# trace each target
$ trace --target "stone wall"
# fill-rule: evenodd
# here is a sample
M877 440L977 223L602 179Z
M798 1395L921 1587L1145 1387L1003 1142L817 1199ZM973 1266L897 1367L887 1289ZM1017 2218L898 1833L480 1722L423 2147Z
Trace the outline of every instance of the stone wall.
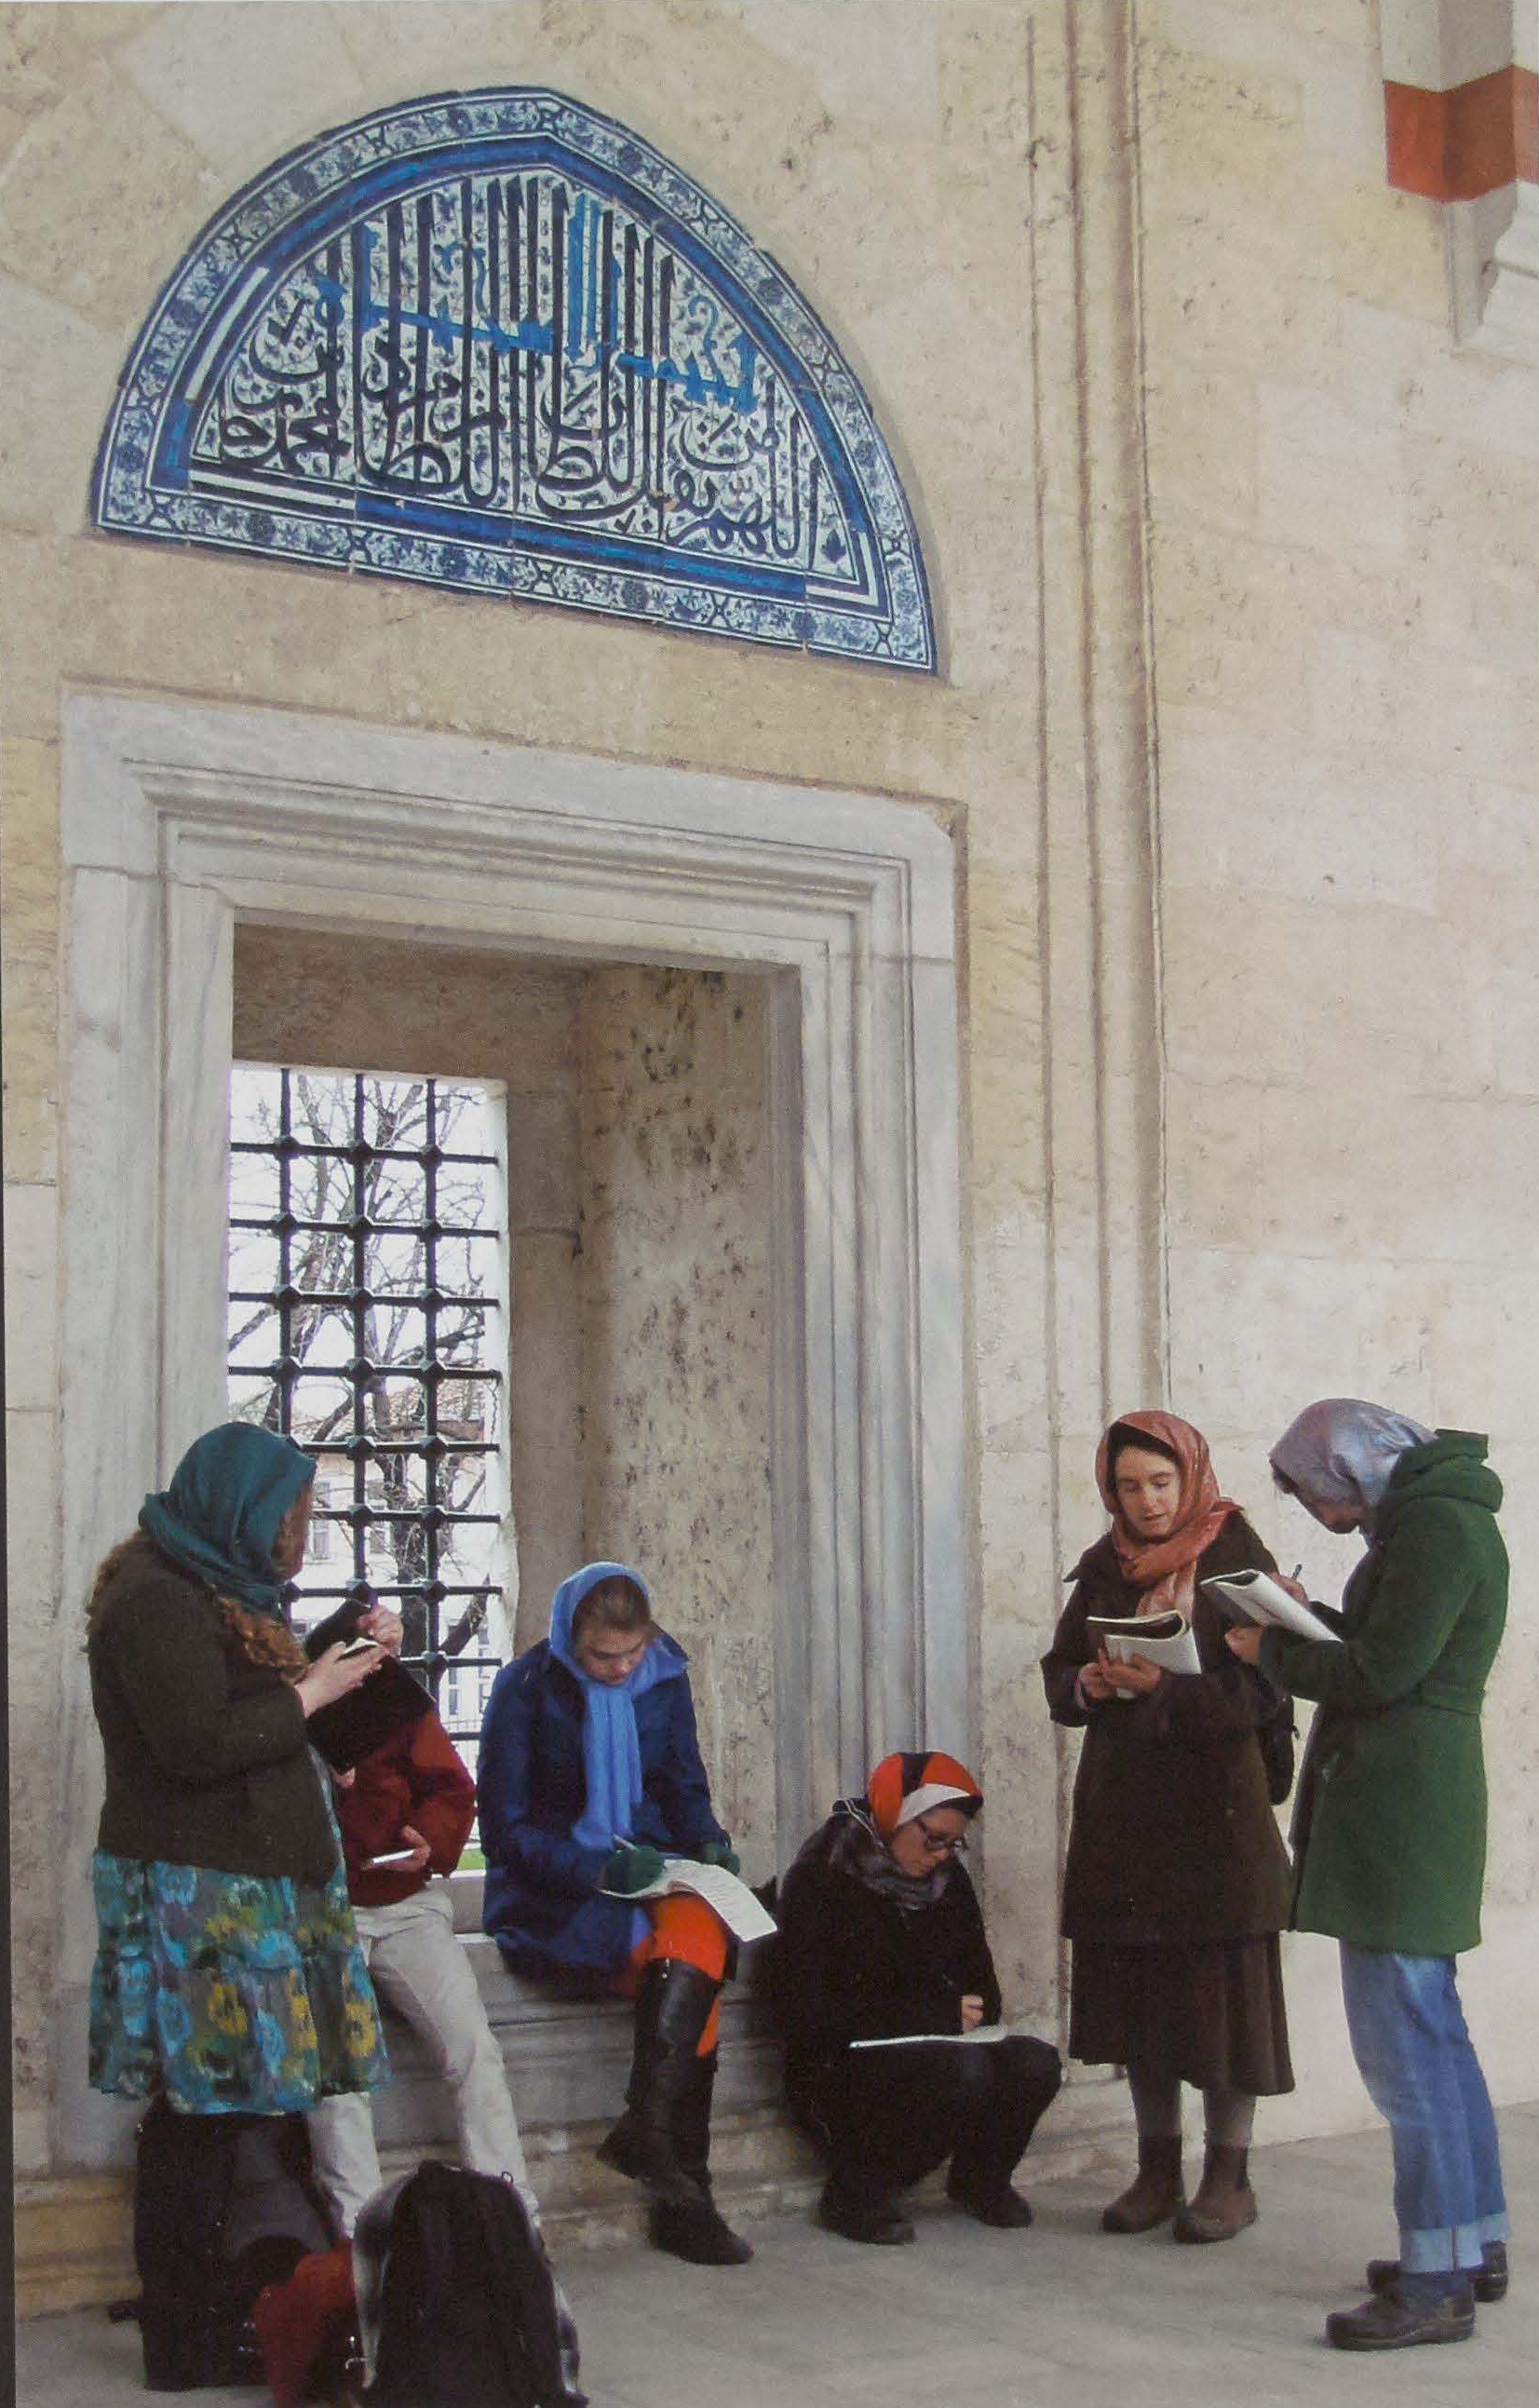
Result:
M588 1553L637 1565L648 1580L659 1618L687 1648L702 1745L719 1816L736 1840L751 1880L776 1870L774 1679L775 1587L770 1508L769 1285L762 982L720 974L620 968L589 974L581 1008L583 1488Z
M1500 2005L1535 1939L1531 1547L1539 1467L1522 1344L1539 1282L1530 1227L1538 1113L1532 904L1534 374L1451 349L1439 207L1386 188L1375 12L1360 0L652 0L644 45L622 0L492 6L17 7L6 13L0 310L11 400L0 478L13 1746L19 2128L23 2164L45 2165L55 2065L50 2019L59 1669L79 1602L58 1595L59 710L66 689L101 686L883 793L941 819L957 841L970 1310L963 1326L989 1899L1011 2000L1050 2014L1059 1995L1053 1890L1072 1754L1047 1727L1035 1671L1069 1565L1099 1526L1089 1467L1098 1424L1119 1404L1161 1391L1210 1429L1223 1477L1323 1587L1342 1563L1267 1502L1264 1440L1314 1391L1377 1392L1433 1418L1488 1425L1513 1495L1514 1631L1492 1698L1492 1942L1470 1968L1480 2033L1503 2092L1532 2091L1524 2027ZM549 82L634 125L739 215L813 301L869 392L919 521L943 652L936 679L90 534L85 494L116 378L153 296L217 204L279 153L386 100L482 81ZM1293 1959L1303 2087L1273 2130L1362 2120L1321 1947ZM757 1551L763 1498L717 1483L711 1579L724 1594Z
M1509 2090L1528 2084L1500 2003L1532 1951L1539 1885L1532 1803L1538 1684L1529 1563L1539 1533L1539 1455L1520 1349L1539 1304L1539 1255L1522 1199L1539 1178L1535 608L1539 422L1532 368L1450 350L1448 265L1438 207L1384 183L1382 74L1370 12L1348 1L1304 10L1163 3L1139 11L1152 664L1157 698L1172 1396L1209 1431L1224 1480L1258 1505L1287 1569L1301 1555L1319 1594L1334 1597L1356 1552L1266 1499L1265 1446L1294 1405L1322 1392L1385 1397L1430 1422L1489 1430L1516 1569L1512 1627L1490 1695L1486 1735L1493 1776L1487 1946L1467 1969L1480 2038ZM1291 1973L1297 2014L1326 2028L1294 2114L1315 2116L1325 2084L1350 2112L1326 1950L1301 1942Z

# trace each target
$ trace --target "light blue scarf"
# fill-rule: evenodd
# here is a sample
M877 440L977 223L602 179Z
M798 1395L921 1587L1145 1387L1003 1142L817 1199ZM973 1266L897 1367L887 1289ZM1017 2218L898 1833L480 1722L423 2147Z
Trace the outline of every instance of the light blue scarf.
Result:
M615 1562L600 1562L585 1566L561 1584L554 1596L549 1636L550 1653L581 1684L584 1703L583 1742L586 1802L570 1836L586 1849L610 1848L616 1840L633 1837L633 1820L642 1797L642 1770L634 1701L660 1681L683 1675L685 1656L656 1636L625 1681L610 1684L584 1673L572 1650L572 1624L577 1604L604 1579L623 1575L650 1600L646 1584L634 1570Z
M1434 1433L1407 1416L1363 1400L1335 1398L1317 1401L1299 1414L1271 1451L1270 1463L1290 1484L1317 1501L1335 1506L1365 1507L1372 1516L1380 1505L1402 1454L1432 1441Z

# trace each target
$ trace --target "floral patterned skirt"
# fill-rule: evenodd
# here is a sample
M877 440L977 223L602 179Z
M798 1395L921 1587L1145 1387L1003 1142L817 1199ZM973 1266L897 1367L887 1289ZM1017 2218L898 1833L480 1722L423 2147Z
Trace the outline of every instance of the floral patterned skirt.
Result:
M329 2094L368 2091L389 2077L375 1992L357 1939L341 1867L323 1886L100 1853L92 1864L99 1938L90 2000L90 2081L98 2090L136 2100L164 2093L173 2109L194 2114L238 2112L272 2114L306 2110Z

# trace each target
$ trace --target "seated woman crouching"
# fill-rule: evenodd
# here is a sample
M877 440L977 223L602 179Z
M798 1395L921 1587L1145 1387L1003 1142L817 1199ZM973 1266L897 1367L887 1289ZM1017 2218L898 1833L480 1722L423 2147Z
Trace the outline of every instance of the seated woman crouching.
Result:
M794 2114L831 2161L819 2220L851 2241L893 2245L916 2237L893 2196L949 2157L948 2196L980 2222L1007 2229L1031 2223L1031 2207L1011 2186L1011 2174L1062 2079L1059 2054L1046 2043L1022 2036L959 2046L955 2037L997 2020L1002 2000L976 1894L960 1859L968 1827L982 1806L982 1793L964 1767L945 1754L891 1754L872 1772L864 1797L842 1799L800 1853L781 1890L779 1992L787 2045L787 2093ZM856 2042L902 2037L909 2045L867 2049Z

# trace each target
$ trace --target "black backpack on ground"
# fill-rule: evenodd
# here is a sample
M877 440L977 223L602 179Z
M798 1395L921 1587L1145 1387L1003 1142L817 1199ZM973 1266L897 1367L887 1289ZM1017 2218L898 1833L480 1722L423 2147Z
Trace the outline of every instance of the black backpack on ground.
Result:
M577 2382L577 2331L526 2206L510 2181L430 2161L379 2200L380 2214L361 2218L354 2254L376 2258L376 2280L360 2273L360 2306L372 2347L374 2379L363 2396L369 2408L586 2408Z
M262 2116L243 2112L200 2114L178 2114L162 2096L152 2102L137 2128L134 2249L142 2289L139 2297L119 2300L107 2311L114 2321L132 2317L140 2325L147 2380L156 2389L244 2382L257 2366L255 2337L248 2321L252 2303L264 2285L284 2280L307 2253L329 2245L324 2206L314 2185L303 2115Z

